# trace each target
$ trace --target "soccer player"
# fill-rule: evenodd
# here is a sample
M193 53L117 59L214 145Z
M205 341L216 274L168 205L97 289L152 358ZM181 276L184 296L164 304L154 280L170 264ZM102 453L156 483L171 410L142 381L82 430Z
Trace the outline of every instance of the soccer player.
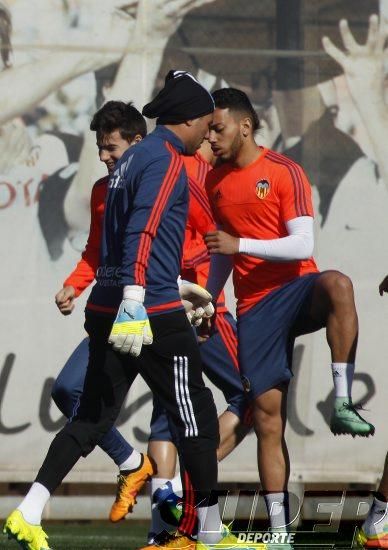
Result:
M217 312L214 325L209 337L203 338L199 329L200 350L204 373L223 393L228 407L219 417L220 445L217 451L218 462L223 460L242 440L252 427L251 412L241 383L237 355L237 334L235 320L225 306L225 297L222 291L217 303ZM213 157L208 142L204 142L199 152L192 156L184 156L184 162L189 180L189 191L190 195L188 221L186 225L181 275L183 279L205 286L208 276L210 257L204 242L204 235L215 228L214 221L204 188L206 174L212 167L210 162ZM153 411L148 453L157 464L157 474L151 479L152 520L148 539L149 543L155 540L155 535L165 530L170 530L176 510L174 505L177 501L176 493L181 494L180 476L175 476L176 456L176 449L166 413L156 399Z
M272 528L284 528L288 523L287 485L289 472L289 460L285 438L287 388L291 375L292 350L296 336L325 328L332 357L332 370L335 393L335 403L330 427L334 434L349 434L353 436L372 436L375 428L363 419L352 405L351 392L358 333L358 326L352 284L349 278L337 271L319 272L313 258L313 213L310 185L301 167L286 157L256 145L253 134L259 128L259 120L246 94L238 89L220 89L213 94L216 109L208 140L220 165L207 175L206 188L220 229L205 236L208 248L214 256L208 289L216 297L233 266L234 287L237 299L239 359L243 383L253 405L254 426L258 439L258 468Z
M225 307L224 297L220 296L217 309L216 330L200 347L201 355L206 374L224 393L229 408L219 417L221 443L217 452L218 460L222 460L238 444L251 428L250 415L238 371L235 321ZM202 235L215 227L207 197L203 190L205 175L212 165L198 153L192 157L183 157L189 178L190 196L188 222L186 226L183 259L181 275L186 281L190 280L203 285L206 283L209 263L209 255ZM113 173L115 164L129 147L142 139L146 134L145 120L132 105L117 101L109 101L95 114L90 127L97 135L100 160L106 164L108 173ZM133 508L137 494L148 478L155 472L147 456L143 456L126 441L116 428L112 428L98 444L112 458L119 468L117 495L110 514L111 521L120 521ZM91 203L91 227L87 246L77 267L66 280L63 287L56 296L56 302L61 312L66 315L73 311L75 299L94 279L98 265L103 218L104 204L109 177L98 180L92 190ZM157 402L154 408L149 450L149 455L156 461L157 473L152 479L151 486L160 499L166 500L170 495L168 482L172 482L176 491L181 492L180 475L174 481L176 458L176 448L173 443L166 413ZM73 353L57 378L51 396L67 418L73 416L82 393L88 359L88 340L86 337ZM160 516L158 506L152 506L151 540L166 527ZM184 284L179 289L186 293L188 285ZM166 478L166 470L173 472ZM209 145L207 153L212 154ZM165 490L159 490L166 484Z
M62 314L67 315L73 311L75 299L94 281L99 263L105 197L108 189L109 176L113 172L115 164L129 147L137 143L147 135L146 123L139 111L130 103L126 104L120 101L108 101L94 116L89 128L96 133L100 160L105 163L109 175L96 182L91 192L91 223L88 241L81 259L75 269L65 281L63 287L56 295L56 303ZM125 514L132 511L138 491L155 471L154 467L148 457L140 453L129 444L116 428L112 427L99 442L99 446L109 455L119 468L117 495L111 513L111 519L115 520L118 510L125 507ZM52 390L53 399L63 414L68 418L72 418L76 413L84 385L89 351L89 341L86 337L72 354L57 378ZM137 372L133 371L132 380L136 378Z
M216 450L218 443L218 424L215 406L211 393L203 383L198 346L180 300L177 283L188 201L187 180L180 154L195 154L207 134L214 107L210 94L190 75L181 71L172 71L166 77L165 88L142 110L145 116L158 119L156 129L137 145L127 150L118 162L110 179L105 209L104 225L99 272L87 305L85 325L90 338L88 367L84 389L76 417L61 430L52 443L34 484L23 502L24 514L35 516L35 521L27 521L17 509L6 520L5 530L32 550L48 550L47 538L40 525L40 517L44 506L52 493L82 455L86 456L113 425L127 393L131 369L138 370L168 411L179 437L184 496L197 509L182 517L178 534L160 544L161 547L194 549L196 542L186 535L197 514L200 526L198 537L205 545L225 538L221 528L217 498L214 492L217 478Z
M147 132L145 120L138 110L130 103L126 104L120 101L108 101L94 116L89 128L96 133L100 160L106 165L108 174L112 174L116 163L127 149L144 138ZM110 514L111 521L119 521L129 512L133 510L138 492L147 480L156 470L147 456L140 453L127 442L114 426L99 442L99 446L109 455L119 468L117 495ZM63 287L56 295L56 303L62 314L67 315L72 312L76 298L94 281L99 262L105 200L108 188L109 176L97 181L93 187L91 197L91 220L89 238L84 252L75 269L65 281ZM89 341L86 337L71 355L56 380L51 394L58 407L68 419L75 415L83 389L88 361L88 347ZM182 284L179 289L181 295L194 301L195 305L204 309L207 305L206 293L196 285ZM197 323L198 312L193 311ZM134 370L133 379L138 374ZM245 401L245 395L240 396ZM194 296L193 291L199 292Z

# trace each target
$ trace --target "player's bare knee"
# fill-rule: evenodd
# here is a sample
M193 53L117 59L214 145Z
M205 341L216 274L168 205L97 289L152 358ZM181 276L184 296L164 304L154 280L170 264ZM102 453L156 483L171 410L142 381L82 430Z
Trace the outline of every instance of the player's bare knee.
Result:
M283 423L280 411L265 411L256 406L254 412L254 425L256 433L260 438L277 438L281 439L283 427Z
M350 278L342 273L338 273L333 284L333 293L332 297L333 301L342 303L346 303L348 305L354 305L354 297L353 284Z

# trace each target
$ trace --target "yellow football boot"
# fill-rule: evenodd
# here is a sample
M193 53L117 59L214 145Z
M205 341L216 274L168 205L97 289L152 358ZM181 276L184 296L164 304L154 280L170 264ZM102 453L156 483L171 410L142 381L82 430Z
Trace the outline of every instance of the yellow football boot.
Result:
M371 548L388 549L388 524L383 532L373 535L369 535L362 529L359 530L356 537L356 541L359 546L367 549Z
M236 536L232 534L227 526L223 526L223 532L222 530L223 537L218 543L212 544L205 544L199 541L197 543L196 550L267 550L267 545L263 543L259 543L239 542Z
M33 525L27 522L20 511L16 509L7 517L3 529L3 533L8 535L8 538L12 538L17 541L22 549L26 550L50 550L48 543L48 537L40 525Z

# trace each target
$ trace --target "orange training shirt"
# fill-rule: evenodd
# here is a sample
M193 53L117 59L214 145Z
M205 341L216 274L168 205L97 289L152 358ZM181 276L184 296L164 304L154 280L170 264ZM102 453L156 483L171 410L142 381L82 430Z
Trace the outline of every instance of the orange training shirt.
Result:
M97 181L92 188L90 204L91 215L90 228L87 244L80 260L75 268L65 281L63 286L74 286L76 298L94 281L96 272L99 265L100 251L100 245L102 234L102 230L104 210L109 178L107 176Z
M208 173L206 181L206 188L216 221L228 233L236 237L267 240L283 238L288 235L285 223L300 216L313 216L313 210L310 185L301 167L285 156L274 152L266 148L260 148L261 153L257 160L243 168L238 168L226 163ZM297 277L319 271L313 257L302 261L274 262L243 254L235 254L233 277L235 292L238 302L238 314L244 313L270 292Z
M184 156L183 158L188 178L190 193L188 219L185 232L185 238L183 248L183 253L182 270L181 275L183 279L192 281L204 287L206 286L209 273L210 263L210 256L203 239L204 236L207 232L215 230L215 223L207 195L204 188L206 175L213 168L198 152L193 156ZM224 293L222 291L217 302L217 313L223 313L227 312Z

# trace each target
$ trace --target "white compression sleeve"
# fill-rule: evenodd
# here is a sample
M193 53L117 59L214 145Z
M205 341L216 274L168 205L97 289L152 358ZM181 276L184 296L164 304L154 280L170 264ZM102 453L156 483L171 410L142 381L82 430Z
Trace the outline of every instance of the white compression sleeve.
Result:
M282 261L290 261L305 260L312 256L314 245L313 218L309 216L303 216L287 221L286 226L289 236L271 240L263 240L244 238L240 238L239 247L239 253L251 255L265 260L281 262Z

